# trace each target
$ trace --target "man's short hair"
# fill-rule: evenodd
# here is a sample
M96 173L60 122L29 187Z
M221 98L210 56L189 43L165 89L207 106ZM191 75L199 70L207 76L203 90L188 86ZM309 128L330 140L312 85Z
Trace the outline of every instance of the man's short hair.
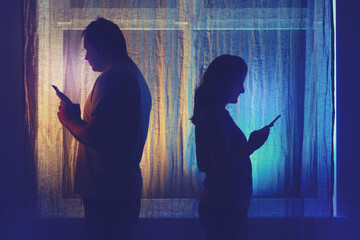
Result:
M83 32L83 36L95 47L96 47L102 44L104 48L105 54L109 57L113 59L117 59L122 56L127 55L126 42L124 37L119 27L113 22L101 17L100 16L97 20L90 23Z

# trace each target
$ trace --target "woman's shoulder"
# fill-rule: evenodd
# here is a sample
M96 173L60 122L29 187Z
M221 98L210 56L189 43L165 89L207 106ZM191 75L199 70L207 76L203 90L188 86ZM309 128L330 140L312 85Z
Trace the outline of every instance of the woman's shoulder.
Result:
M209 125L215 124L221 122L228 121L230 116L229 113L224 107L217 105L213 104L215 105L210 105L203 108L199 113L197 123L204 123L207 125L211 124Z
M205 107L201 110L199 114L202 115L211 115L215 117L216 116L229 115L229 112L223 107L219 105L213 104Z

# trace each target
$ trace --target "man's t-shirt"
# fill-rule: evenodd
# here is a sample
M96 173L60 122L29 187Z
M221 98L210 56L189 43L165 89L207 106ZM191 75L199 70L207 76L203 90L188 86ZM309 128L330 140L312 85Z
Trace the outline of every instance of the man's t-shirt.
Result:
M229 112L223 107L216 105L211 105L201 110L197 119L195 126L196 148L197 164L200 170L205 172L204 189L201 196L200 203L205 205L212 206L236 208L248 208L252 193L252 168L250 159L246 152L244 147L247 142L246 137L230 116Z
M88 121L92 117L96 117L99 124L97 124L95 137L97 145L92 147L79 143L79 147L76 167L75 184L75 191L85 197L118 197L124 199L133 199L141 197L142 185L142 181L141 172L139 164L142 156L144 146L147 136L151 106L151 95L147 84L143 76L137 66L131 60L127 63L102 73L96 81L92 91L85 104L83 116L84 121Z

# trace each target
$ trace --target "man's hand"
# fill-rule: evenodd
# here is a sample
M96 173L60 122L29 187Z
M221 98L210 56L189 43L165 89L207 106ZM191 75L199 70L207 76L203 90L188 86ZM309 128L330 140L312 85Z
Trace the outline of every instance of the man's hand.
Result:
M259 130L256 130L251 133L248 142L250 146L250 149L251 153L255 151L261 147L264 144L268 137L269 136L270 128L269 126L265 126L265 127Z
M78 104L68 104L63 101L60 102L59 110L57 114L60 122L66 127L69 127L70 124L75 123L81 121L81 116L80 105Z
M60 122L64 125L77 140L82 143L90 146L94 146L92 138L89 137L88 124L88 123L82 120L81 117L80 106L79 104L67 103L63 101L60 102L59 110L57 114Z

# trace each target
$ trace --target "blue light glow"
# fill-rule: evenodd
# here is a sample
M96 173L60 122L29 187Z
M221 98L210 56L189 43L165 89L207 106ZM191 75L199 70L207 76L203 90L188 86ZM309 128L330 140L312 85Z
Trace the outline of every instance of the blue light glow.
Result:
M337 207L337 90L336 92L337 86L337 52L336 43L337 45L336 37L337 39L336 30L336 0L332 0L333 8L333 18L334 44L333 42L334 50L334 102L334 117L333 148L334 170L334 179L333 200L333 215L334 217L338 216Z

